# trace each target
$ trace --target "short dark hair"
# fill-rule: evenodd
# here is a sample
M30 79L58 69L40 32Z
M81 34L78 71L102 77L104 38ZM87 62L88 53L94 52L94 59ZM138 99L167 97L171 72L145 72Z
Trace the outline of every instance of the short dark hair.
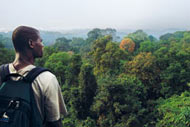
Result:
M17 27L13 32L12 37L13 44L16 52L22 52L26 49L29 48L29 39L34 40L32 41L36 41L38 39L39 35L38 36L39 31L36 29L31 27L25 26L21 26Z

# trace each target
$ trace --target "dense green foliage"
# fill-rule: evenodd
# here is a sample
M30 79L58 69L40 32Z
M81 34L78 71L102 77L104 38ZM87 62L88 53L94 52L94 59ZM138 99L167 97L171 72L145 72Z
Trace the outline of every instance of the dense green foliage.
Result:
M190 106L189 108L190 102L190 92L184 91L180 96L178 95L174 95L171 97L165 100L164 99L160 99L158 104L158 108L159 116L160 116L156 125L158 127L167 127L171 126L180 127L189 127L190 125L190 115L189 117L190 110Z
M170 33L160 36L159 40L152 36L147 34L141 30L126 35L124 39L129 37L135 44L134 52L129 52L126 50L120 48L120 42L117 42L116 31L113 29L100 29L96 28L89 32L86 39L76 37L71 39L63 37L57 38L54 44L44 48L44 57L36 61L36 65L49 68L57 77L61 86L64 99L68 109L69 115L64 118L63 122L64 126L71 127L156 127L183 127L190 126L190 119L189 115L190 111L190 94L189 90L190 86L190 31L178 31L174 33ZM1 64L13 61L14 54L12 50L8 50L5 45L5 40L3 36L0 36L0 64Z
M9 49L13 48L13 44L12 43L11 38L5 37L4 36L0 34L0 47L1 49L2 45L7 48Z
M8 45L10 41L8 40L6 39L8 38L4 38L1 34L0 37L0 65L7 63L9 63L13 61L14 59L14 51L12 49L8 49L6 45L4 44L8 43Z

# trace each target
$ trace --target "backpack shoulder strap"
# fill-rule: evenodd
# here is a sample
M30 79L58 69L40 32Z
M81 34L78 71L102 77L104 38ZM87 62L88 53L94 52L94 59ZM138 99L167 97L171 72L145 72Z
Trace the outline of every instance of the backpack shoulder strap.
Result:
M3 82L6 76L9 75L10 71L9 73L9 64L4 64L0 66L0 76L1 82Z
M41 73L47 71L51 71L48 69L40 67L35 67L37 68L32 69L26 76L25 78L27 82L28 82L32 83L35 78Z
M32 88L32 85L30 85L30 92L32 112L31 115L32 119L31 120L31 125L29 126L34 127L42 127L43 123L43 121L41 117L41 115L37 106L36 102ZM49 71L51 71L45 68L39 67L35 67L37 68L32 69L25 77L24 79L31 84L32 84L32 83L38 75L42 73L42 72Z

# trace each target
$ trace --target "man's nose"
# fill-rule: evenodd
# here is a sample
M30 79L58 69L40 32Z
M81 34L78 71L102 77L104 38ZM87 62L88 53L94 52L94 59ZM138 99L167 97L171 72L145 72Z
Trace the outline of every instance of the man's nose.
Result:
M43 42L41 43L42 47L44 47L44 43Z

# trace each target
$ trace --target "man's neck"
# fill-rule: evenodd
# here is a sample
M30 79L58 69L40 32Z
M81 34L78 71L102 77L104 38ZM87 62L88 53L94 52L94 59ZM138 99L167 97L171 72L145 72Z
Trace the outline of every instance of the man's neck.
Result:
M15 59L13 63L14 68L17 70L19 70L29 65L33 65L35 60L33 56L32 55L28 53L24 54L24 55L20 53L16 53Z

